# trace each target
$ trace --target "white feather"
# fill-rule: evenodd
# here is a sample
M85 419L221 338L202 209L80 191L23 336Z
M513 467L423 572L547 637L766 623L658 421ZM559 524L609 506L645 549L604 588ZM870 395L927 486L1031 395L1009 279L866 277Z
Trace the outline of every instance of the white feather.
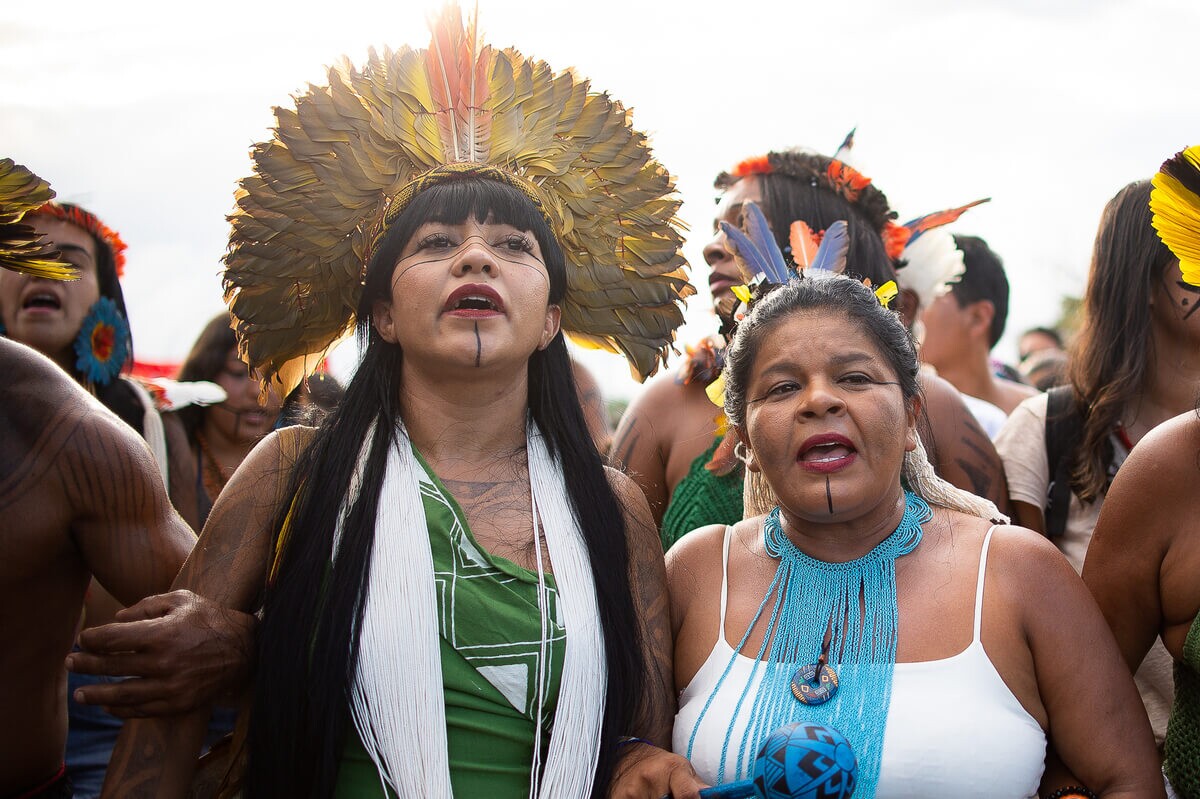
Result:
M927 308L936 299L948 291L950 286L960 279L965 270L962 252L956 247L953 236L944 229L932 229L924 232L904 250L901 256L907 263L897 271L897 281L900 288L910 290L917 294L922 308Z
M182 382L166 378L155 378L144 381L155 401L156 407L161 411L173 411L190 406L206 406L224 402L227 398L226 392L217 384L206 381Z

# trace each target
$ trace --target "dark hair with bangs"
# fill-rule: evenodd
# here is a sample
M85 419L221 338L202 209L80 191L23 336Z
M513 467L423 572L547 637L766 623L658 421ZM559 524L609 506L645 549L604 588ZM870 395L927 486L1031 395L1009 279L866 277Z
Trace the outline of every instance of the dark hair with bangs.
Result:
M400 252L420 225L430 221L457 224L470 217L531 231L540 244L550 278L550 303L560 302L567 290L564 256L541 213L517 189L477 176L462 173L421 191L393 224L368 268L356 323L364 355L340 405L320 428L292 471L287 494L295 502L277 509L274 524L277 538L289 513L291 532L275 582L265 591L249 743L246 796L332 796L343 746L350 729L348 703L358 656L358 639L369 581L375 517L387 458L400 418L402 348L384 341L373 328L371 313L375 301L389 299L391 278ZM645 671L631 591L624 519L589 434L579 401L562 332L545 349L531 353L528 371L528 411L562 464L562 475L589 553L605 644L608 681L601 745L593 796L606 797L616 759L617 737L636 728ZM360 445L375 420L360 496L348 513L334 568L328 568L335 522L357 463Z
M784 320L793 315L808 312L831 312L844 314L872 340L897 375L905 402L910 404L921 395L915 344L899 315L881 306L873 291L855 279L839 274L819 277L795 279L774 289L754 304L750 313L740 324L726 354L725 377L725 410L730 422L739 428L744 426L748 387L755 362L761 351L765 337ZM840 330L831 330L829 335L837 337Z

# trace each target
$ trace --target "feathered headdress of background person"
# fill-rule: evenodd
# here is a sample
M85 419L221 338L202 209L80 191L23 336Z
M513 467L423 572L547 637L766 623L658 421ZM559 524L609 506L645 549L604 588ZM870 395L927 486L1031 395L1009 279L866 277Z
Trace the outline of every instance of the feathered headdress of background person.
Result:
M679 302L694 292L687 280L673 179L651 155L646 136L632 127L629 111L570 70L559 72L512 49L498 50L482 40L473 19L465 27L460 10L451 6L435 21L429 48L371 51L362 68L344 60L328 70L328 82L296 96L295 108L277 108L273 137L253 148L254 174L241 181L223 279L242 358L264 377L279 379L284 395L317 366L331 347L353 330L365 267L388 226L420 190L466 170L519 188L542 211L562 246L568 266L568 290L562 306L562 328L578 342L626 355L638 380L654 372L663 359L683 318Z
M962 252L958 249L951 234L945 228L969 209L990 201L989 197L962 206L924 215L905 223L903 227L910 232L897 269L897 281L902 289L910 290L917 295L921 308L926 308L960 279L966 269Z
M60 258L53 246L46 243L33 227L23 222L25 216L48 203L56 195L48 183L23 166L16 164L11 158L2 158L0 162L0 267L38 277L62 280L77 279L78 273L74 266Z
M1179 260L1184 282L1194 286L1200 286L1200 144L1186 149L1167 160L1152 180L1153 186L1150 201L1153 225L1162 240Z

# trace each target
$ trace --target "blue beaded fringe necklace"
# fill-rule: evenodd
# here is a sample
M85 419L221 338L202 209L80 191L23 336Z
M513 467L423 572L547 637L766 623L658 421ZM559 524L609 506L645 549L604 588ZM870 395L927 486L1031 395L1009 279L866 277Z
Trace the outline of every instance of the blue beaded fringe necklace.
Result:
M928 505L916 495L905 490L905 511L896 530L863 557L844 563L828 563L811 558L796 547L781 529L779 507L774 508L764 521L764 545L769 556L779 558L778 570L735 652L707 700L690 736L687 755L690 759L699 727L768 604L772 605L763 641L725 732L717 783L746 777L762 744L775 729L788 722L812 721L836 728L850 740L858 760L859 776L856 798L873 799L878 778L896 654L898 619L895 573L895 559L912 551L923 538L922 524L933 516ZM725 775L725 764L734 731L747 703L750 698L747 729L737 754L736 775ZM816 700L802 699L800 672L817 682L826 659L832 665L824 685L809 684L823 696ZM749 696L760 670L763 676L756 694Z

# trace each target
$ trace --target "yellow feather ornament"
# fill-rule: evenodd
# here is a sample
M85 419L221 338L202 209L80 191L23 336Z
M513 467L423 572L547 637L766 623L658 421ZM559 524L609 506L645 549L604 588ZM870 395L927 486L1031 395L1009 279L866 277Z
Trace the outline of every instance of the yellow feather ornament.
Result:
M61 259L58 252L32 227L21 222L25 214L39 208L56 195L48 183L23 166L16 164L12 159L4 158L0 160L0 267L37 277L60 280L74 280L78 278L78 270L71 264Z
M482 41L473 19L465 26L458 8L449 7L434 21L429 48L371 51L361 69L344 59L328 71L328 83L297 95L294 109L278 108L273 138L253 148L254 173L240 182L223 280L243 359L266 378L277 377L286 393L318 364L330 348L352 331L366 265L388 226L419 191L455 172L468 170L519 188L543 211L567 256L568 290L562 306L562 329L587 345L625 354L637 379L651 375L664 360L682 318L681 302L695 291L688 282L673 179L651 155L645 135L631 127L629 111L570 70L559 72L512 49L498 50Z
M1187 148L1166 161L1152 180L1154 188L1151 193L1150 206L1153 214L1152 223L1162 240L1180 261L1183 280L1192 286L1200 286L1200 145Z

